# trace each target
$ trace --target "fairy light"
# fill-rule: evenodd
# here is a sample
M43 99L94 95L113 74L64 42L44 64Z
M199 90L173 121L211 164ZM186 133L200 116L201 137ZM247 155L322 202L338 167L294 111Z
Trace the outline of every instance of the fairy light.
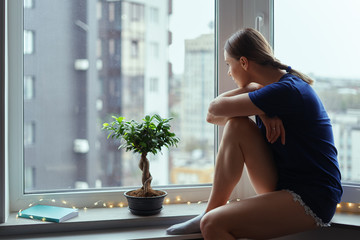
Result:
M337 206L337 208L341 208L342 207L340 203L338 203Z
M176 196L176 201L179 202L181 201L181 197L180 196Z
M117 205L121 208L125 207L124 206L124 203L122 202L121 202Z
M353 207L353 203L347 203L348 207L351 207L349 208Z
M192 203L189 201L188 200L187 205L190 205Z
M67 201L63 200L62 199L62 203L65 205L67 205Z
M166 204L169 204L171 200L169 199L171 198L166 198L165 201Z
M109 204L109 208L113 208L114 207L113 204Z

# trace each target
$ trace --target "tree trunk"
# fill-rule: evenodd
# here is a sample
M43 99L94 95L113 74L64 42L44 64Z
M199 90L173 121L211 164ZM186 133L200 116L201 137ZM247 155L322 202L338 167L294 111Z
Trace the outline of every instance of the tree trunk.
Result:
M142 153L139 165L139 167L142 171L142 184L143 184L142 188L144 192L145 195L149 195L149 194L151 190L151 185L152 177L149 170L149 162L146 156L147 156L147 153Z

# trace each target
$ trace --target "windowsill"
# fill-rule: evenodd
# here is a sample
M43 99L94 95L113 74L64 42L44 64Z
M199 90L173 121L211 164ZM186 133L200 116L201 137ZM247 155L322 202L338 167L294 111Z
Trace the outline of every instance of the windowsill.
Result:
M76 239L85 239L91 236L98 236L98 239L189 239L197 239L201 238L201 234L194 234L179 236L170 236L165 233L165 229L170 225L185 221L203 212L205 208L206 204L193 204L188 205L186 204L176 204L164 205L164 208L160 214L154 216L144 217L135 216L130 213L127 208L96 208L85 210L79 210L79 216L62 223L56 223L44 222L21 218L16 218L16 213L11 214L6 223L0 225L0 238L7 235L7 239L14 239L19 237L19 235L26 235L28 239L42 237L52 239L73 239L76 235ZM360 229L360 214L345 213L343 212L335 215L332 221L332 227L337 228L345 228Z
M20 234L29 236L30 234L35 236L51 236L54 232L58 237L60 233L62 237L77 235L84 235L84 239L87 234L95 235L99 234L99 239L104 239L105 235L107 240L113 237L119 239L192 239L201 238L201 234L192 234L184 236L170 236L166 234L165 230L168 226L185 221L200 214L205 210L206 204L203 203L199 204L193 203L191 204L164 204L164 207L160 214L152 216L143 217L133 215L126 207L122 208L95 208L84 210L79 210L79 216L62 223L45 222L22 218L16 218L17 213L11 213L6 223L0 224L0 238L5 235L10 239L18 237Z

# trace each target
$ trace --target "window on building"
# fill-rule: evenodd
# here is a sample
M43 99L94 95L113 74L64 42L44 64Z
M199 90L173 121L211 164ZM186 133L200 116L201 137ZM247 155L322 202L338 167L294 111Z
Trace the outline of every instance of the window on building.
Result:
M140 15L143 14L143 5L141 4L135 3L131 3L130 8L130 12L132 22L133 21L140 21L140 19L145 19L143 18L145 17Z
M26 30L24 30L24 54L32 54L34 51L34 31Z
M108 5L108 10L109 22L114 22L115 20L115 3L111 2ZM98 12L100 11L99 9Z
M150 78L150 92L154 93L158 92L158 87L159 89L158 83L159 85L159 79L157 78Z
M137 58L139 54L139 44L138 40L132 40L131 43L131 50L130 54L132 58Z
M28 76L24 76L24 100L29 100L34 99L35 95L35 80L33 76L27 75Z
M275 0L274 5L274 43L275 55L283 62L299 70L315 79L314 88L322 100L329 114L333 127L335 144L338 151L338 159L342 174L342 183L360 183L360 139L359 133L360 125L360 73L358 69L358 56L360 56L360 47L358 43L360 32L353 29L360 29L360 16L358 12L360 2L352 1L320 0L316 1L306 0L297 1ZM298 9L292 12L288 9ZM350 22L352 27L346 27Z
M159 57L159 44L157 42L153 42L149 44L150 49L150 53L153 58L158 59Z
M31 145L35 144L35 131L36 131L35 127L35 123L31 121L29 122L25 122L24 125L24 145L25 147Z
M24 8L33 8L34 6L34 0L24 0Z
M109 39L108 42L109 55L112 56L114 55L116 50L115 49L115 40L113 39Z
M159 12L158 8L152 7L150 7L149 11L150 21L154 23L158 23L159 21Z

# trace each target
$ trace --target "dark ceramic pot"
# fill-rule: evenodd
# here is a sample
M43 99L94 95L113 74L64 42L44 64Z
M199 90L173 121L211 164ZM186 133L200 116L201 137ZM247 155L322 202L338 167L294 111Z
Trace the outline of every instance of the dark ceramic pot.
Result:
M124 193L124 194L127 199L130 212L135 215L146 216L154 215L159 213L162 209L164 199L167 195L167 192L163 191L161 191L165 194L159 196L151 197L135 197L127 194L133 190Z

